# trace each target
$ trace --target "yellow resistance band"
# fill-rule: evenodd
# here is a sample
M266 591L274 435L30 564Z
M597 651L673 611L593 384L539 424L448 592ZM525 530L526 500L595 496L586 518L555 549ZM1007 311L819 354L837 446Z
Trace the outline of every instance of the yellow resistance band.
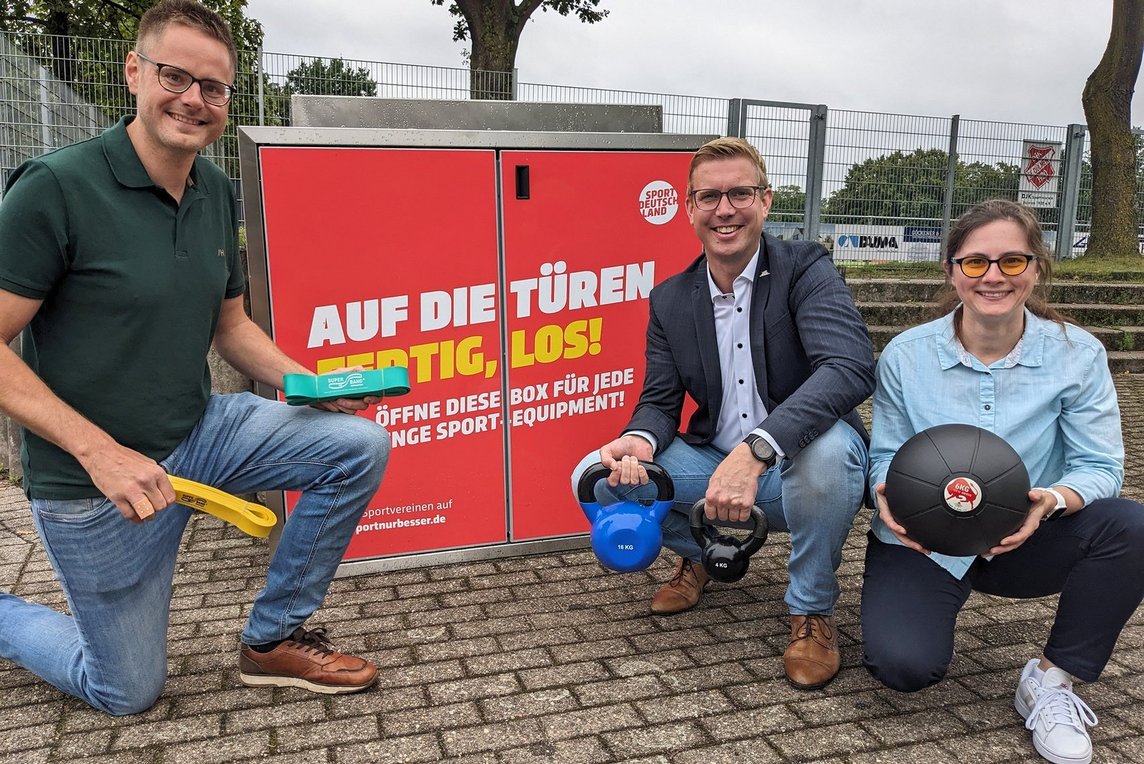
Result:
M264 506L247 501L212 487L179 477L169 476L170 482L176 493L176 502L211 514L233 525L249 535L262 538L267 537L276 523L276 517L273 511Z

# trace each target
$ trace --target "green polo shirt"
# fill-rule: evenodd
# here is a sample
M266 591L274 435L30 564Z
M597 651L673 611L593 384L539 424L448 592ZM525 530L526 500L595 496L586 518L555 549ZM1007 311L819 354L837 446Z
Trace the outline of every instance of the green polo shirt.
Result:
M129 116L101 135L26 162L13 173L0 204L0 289L44 302L21 338L23 358L59 397L124 445L157 460L165 458L190 432L203 413L211 389L207 357L223 299L242 295L245 285L238 254L236 202L231 182L219 168L200 156L195 159L188 186L179 204L149 178L126 133ZM26 492L32 497L66 499L101 495L74 457L26 430L22 454Z

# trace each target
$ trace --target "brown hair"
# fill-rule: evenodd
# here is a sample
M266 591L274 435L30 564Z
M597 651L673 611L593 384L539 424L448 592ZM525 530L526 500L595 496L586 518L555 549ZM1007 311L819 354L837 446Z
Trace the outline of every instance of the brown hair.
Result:
M951 261L960 251L968 237L976 230L990 223L1005 220L1017 224L1024 232L1030 254L1034 255L1038 274L1037 283L1026 301L1026 306L1034 315L1063 325L1068 319L1049 305L1048 299L1051 289L1052 259L1050 251L1044 241L1041 225L1034 213L1024 205L1008 199L997 198L980 202L961 215L953 224L946 239L943 255L943 266L946 276L945 283L936 296L939 314L943 315L955 309L960 300L952 285L951 270L955 266ZM961 314L959 310L954 318L955 333L960 340Z
M224 44L229 52L233 70L237 71L237 52L231 32L225 20L216 12L207 8L195 0L161 0L143 14L138 25L136 49L145 40L159 36L170 24L179 24L199 31Z
M722 137L713 140L703 145L696 151L691 160L688 177L688 195L693 191L691 180L696 168L704 162L719 159L725 159L742 157L746 158L756 165L759 177L759 185L766 189L769 185L765 161L752 144L741 138L733 137Z

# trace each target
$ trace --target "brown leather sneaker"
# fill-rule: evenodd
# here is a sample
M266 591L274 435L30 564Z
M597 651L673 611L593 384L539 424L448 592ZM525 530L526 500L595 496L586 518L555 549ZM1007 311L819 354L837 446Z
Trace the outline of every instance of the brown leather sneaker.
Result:
M377 676L376 666L368 660L337 651L325 635L325 629L308 630L299 627L284 641L268 653L260 653L243 644L239 656L240 682L249 686L297 687L323 694L342 694L362 691L374 683Z
M791 637L784 655L784 666L787 679L795 687L809 690L822 688L836 676L840 668L840 652L834 616L816 615L791 615Z
M679 561L674 575L668 582L655 592L651 600L651 611L657 614L672 614L689 610L698 604L703 590L711 578L702 566L685 558Z

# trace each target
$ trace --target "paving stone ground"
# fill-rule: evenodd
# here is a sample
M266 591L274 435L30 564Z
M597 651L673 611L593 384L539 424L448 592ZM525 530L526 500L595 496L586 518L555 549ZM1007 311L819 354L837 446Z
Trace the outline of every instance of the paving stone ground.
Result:
M267 546L208 516L196 516L187 529L176 575L171 621L169 681L158 703L144 715L108 718L0 659L0 762L146 762L156 764L231 762L494 762L508 764L615 762L827 762L831 764L1040 762L1011 700L1023 662L1039 653L1052 619L1056 598L1017 601L973 594L958 622L955 659L945 682L919 693L901 694L880 687L862 667L858 606L868 514L864 512L845 546L838 611L845 668L824 691L797 692L784 681L781 656L789 634L783 599L787 546L783 535L774 535L738 586L712 585L699 608L674 617L649 616L646 599L671 568L661 559L647 572L623 575L604 572L586 550L339 578L311 624L326 624L340 646L370 656L382 669L378 687L360 695L324 698L299 690L249 689L238 684L235 665L237 635L267 566ZM1097 762L1144 762L1144 612L1141 607L1126 629L1101 680L1078 689L1101 719L1093 734ZM37 540L21 490L7 485L0 489L0 589L63 609L63 598ZM1118 375L1128 464L1124 495L1144 501L1144 375Z

